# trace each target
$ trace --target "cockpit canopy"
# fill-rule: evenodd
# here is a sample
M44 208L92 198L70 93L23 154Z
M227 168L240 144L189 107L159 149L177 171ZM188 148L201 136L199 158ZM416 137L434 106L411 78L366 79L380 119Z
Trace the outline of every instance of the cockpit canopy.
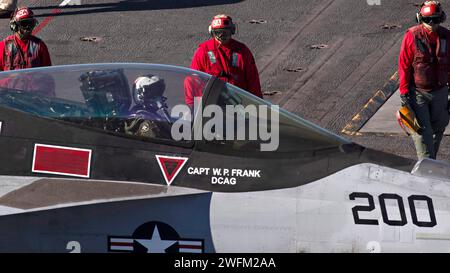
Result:
M240 118L244 122L231 124L235 131L243 127L247 133L251 128L260 129L261 119L253 119L262 111L260 106L274 107L269 102L262 100L239 88L221 81L207 74L186 68L166 65L115 63L111 64L89 64L57 66L0 72L0 107L6 107L44 118L51 119L124 137L135 138L146 141L161 139L176 145L182 143L191 143L200 140L224 151L259 152L260 144L265 140L257 139L225 139L224 133L231 125L224 120L229 118L227 107L236 107L232 118ZM285 153L311 151L336 147L348 141L282 109L276 109L278 118L276 126L279 131L279 146L275 151ZM195 134L189 139L180 139L173 136L173 124L184 124L193 131L207 132L204 128L212 118L222 120L223 132L217 132L218 125L214 127L213 141L210 136L204 135L199 139L194 139ZM207 107L212 105L217 109L225 110L223 116L204 116ZM264 123L269 125L273 116L264 116ZM195 103L204 100L200 110L195 108ZM272 132L275 128L272 122L268 129ZM256 112L249 111L256 108Z

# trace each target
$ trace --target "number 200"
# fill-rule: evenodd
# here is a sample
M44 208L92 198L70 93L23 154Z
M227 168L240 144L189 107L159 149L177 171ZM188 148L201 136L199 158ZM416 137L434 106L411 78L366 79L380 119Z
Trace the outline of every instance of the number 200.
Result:
M380 206L382 214L383 222L388 225L395 226L404 226L407 222L403 198L396 194L384 193L378 196ZM412 195L407 198L413 223L417 226L422 227L433 227L437 224L433 204L431 198L423 195ZM374 219L360 219L358 212L363 211L373 211L375 207L373 196L368 193L362 192L354 192L349 195L350 200L354 200L357 198L365 198L369 201L367 206L354 206L352 209L353 216L355 224L378 225L378 220ZM430 221L419 221L418 219L414 201L426 201L430 219ZM391 220L389 219L386 207L386 199L396 200L397 202L400 214L400 220Z

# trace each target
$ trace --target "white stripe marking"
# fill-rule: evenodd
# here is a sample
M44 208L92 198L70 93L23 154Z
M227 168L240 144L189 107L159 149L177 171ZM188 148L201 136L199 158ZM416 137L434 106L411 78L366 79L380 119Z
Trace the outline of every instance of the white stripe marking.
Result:
M189 249L181 248L180 246L179 251L179 252L188 253L200 253L203 251L200 249Z
M111 250L122 250L133 251L133 247L123 246L111 246Z
M130 239L116 238L111 238L110 241L112 243L133 243L134 239Z
M58 6L62 7L68 5L81 5L81 0L65 0Z
M180 245L185 245L190 246L188 245L197 246L202 246L202 242L200 241L178 241Z

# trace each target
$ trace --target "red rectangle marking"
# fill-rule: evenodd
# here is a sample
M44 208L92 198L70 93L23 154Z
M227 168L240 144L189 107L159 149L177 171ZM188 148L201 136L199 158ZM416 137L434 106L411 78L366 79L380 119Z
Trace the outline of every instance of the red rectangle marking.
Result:
M92 150L88 149L84 149L49 145L39 144L35 144L34 150L32 172L43 173L57 174L89 178L90 174L90 165Z

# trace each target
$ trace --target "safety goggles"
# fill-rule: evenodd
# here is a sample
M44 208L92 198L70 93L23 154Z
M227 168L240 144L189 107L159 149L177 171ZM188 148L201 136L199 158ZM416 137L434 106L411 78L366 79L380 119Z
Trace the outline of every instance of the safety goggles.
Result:
M432 23L435 24L439 24L441 20L441 18L439 17L423 17L422 20L424 23L428 24Z
M31 30L35 27L36 21L33 19L25 19L17 22L18 26L23 29L30 30Z
M214 36L219 37L231 35L231 29L216 29L218 30L213 30L213 32Z

